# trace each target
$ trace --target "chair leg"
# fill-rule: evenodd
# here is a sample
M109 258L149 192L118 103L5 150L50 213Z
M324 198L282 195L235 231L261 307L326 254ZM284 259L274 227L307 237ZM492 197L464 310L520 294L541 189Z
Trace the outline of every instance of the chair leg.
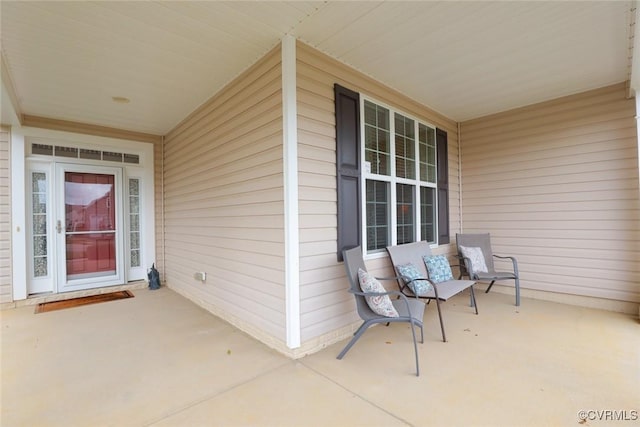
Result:
M440 322L443 339L443 342L446 342L446 337L445 332L442 315L441 312L440 302L438 298L435 298L438 313Z
M410 320L409 324L410 323L412 334L413 339L415 356L416 368L416 376L419 376L419 364L418 351L416 338L415 333L414 322Z
M344 356L350 349L355 343L363 334L369 326L365 321L358 329L354 335L354 336L344 348L337 357L340 361Z
M474 290L473 285L470 288L470 298L472 306L475 308L475 314L478 315L478 311L476 299Z
M516 306L520 306L520 291L519 278L516 278L515 281L515 288L516 302Z
M491 282L489 286L486 290L485 293L488 293L495 282L495 280Z

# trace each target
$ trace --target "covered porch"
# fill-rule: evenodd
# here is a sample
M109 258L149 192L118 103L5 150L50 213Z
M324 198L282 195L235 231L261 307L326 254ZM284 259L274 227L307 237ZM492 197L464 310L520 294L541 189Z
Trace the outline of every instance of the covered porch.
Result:
M135 298L45 313L35 314L33 304L2 312L2 425L63 426L109 425L132 426L276 425L281 426L429 425L506 426L577 425L580 410L589 411L586 425L605 425L615 419L637 419L640 399L640 340L638 319L632 315L525 298L521 307L514 307L511 294L477 292L482 314L476 317L468 310L468 295L461 295L444 305L450 342L441 342L435 306L428 307L425 317L425 343L419 346L422 375L415 377L410 335L405 324L371 328L341 362L335 359L346 340L295 361L275 351L167 288L156 291L134 289Z
M144 279L147 269L155 264L165 285L280 352L296 359L349 336L357 320L339 259L344 201L354 200L357 244L367 248L367 266L380 276L391 272L383 247L400 243L398 228L407 229L408 240L428 240L435 253L454 258L456 233L490 232L497 252L518 257L524 296L638 314L639 194L636 87L640 87L635 3L617 2L566 3L560 2L82 2L2 2L2 110L0 138L0 234L0 307L7 308L44 295L61 295L94 284L72 268L75 261L97 261L90 244L73 246L74 232L102 231L114 234L106 271L81 274L104 274L103 287ZM335 85L357 93L360 112L375 105L383 114L379 151L371 149L373 122L362 121L355 129L359 172L352 170L361 197L340 198ZM97 166L115 181L115 230L76 230L67 216L67 174L93 178ZM419 146L434 147L433 135L440 135L437 162L425 162L426 175L411 166L405 177L392 169L405 161L398 140L408 145L408 165L418 165ZM380 200L364 197L368 185L380 188ZM380 217L365 214L376 202L382 206ZM371 165L390 158L388 167L372 171ZM382 230L370 246L369 232Z

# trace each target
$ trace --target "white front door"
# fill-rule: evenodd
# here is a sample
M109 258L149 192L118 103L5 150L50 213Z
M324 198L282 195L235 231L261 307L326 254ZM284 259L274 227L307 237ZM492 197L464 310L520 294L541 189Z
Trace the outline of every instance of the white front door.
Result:
M120 284L124 282L123 244L124 246L122 168L91 166L75 164L57 164L55 168L55 205L54 226L56 254L55 268L57 272L57 292L63 292Z
M154 176L153 144L30 128L22 128L12 134L12 165L11 184L13 200L11 214L15 220L12 236L13 281L12 286L14 300L22 300L32 296L124 284L130 281L145 279L147 270L155 261Z
M29 219L28 223L29 237L27 264L29 275L27 295L54 292L63 292L121 284L125 281L123 246L125 242L123 214L125 196L122 183L123 173L122 168L58 163L32 162L28 176L28 187L31 191L28 204Z

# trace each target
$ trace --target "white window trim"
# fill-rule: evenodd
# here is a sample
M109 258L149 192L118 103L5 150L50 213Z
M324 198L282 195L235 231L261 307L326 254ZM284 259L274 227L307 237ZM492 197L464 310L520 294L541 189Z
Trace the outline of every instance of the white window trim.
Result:
M419 143L419 125L421 124L429 128L433 129L435 138L436 126L421 118L412 115L369 96L361 94L360 99L360 133L361 137L360 146L361 171L361 214L362 218L361 226L362 245L366 260L386 257L386 250L377 250L370 253L367 249L368 244L367 240L366 183L368 179L388 183L390 194L390 240L389 244L395 245L397 241L397 215L396 211L397 199L396 184L410 184L414 189L414 240L421 240L421 199L419 188L424 187L432 188L437 191L437 182L432 183L420 180ZM365 105L367 101L389 110L389 125L390 139L389 143L390 157L390 175L382 175L369 172L365 165ZM394 117L395 113L414 121L415 132L414 151L416 155L415 162L415 179L396 177L395 146L395 122ZM436 205L434 212L434 232L435 242L430 242L430 247L437 247L438 225L438 210ZM437 159L437 142L435 148L435 159ZM434 203L437 204L437 197L434 197Z

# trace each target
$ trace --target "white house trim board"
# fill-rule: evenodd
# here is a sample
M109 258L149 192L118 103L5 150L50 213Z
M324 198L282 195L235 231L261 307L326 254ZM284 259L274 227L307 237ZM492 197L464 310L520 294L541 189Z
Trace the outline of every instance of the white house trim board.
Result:
M12 293L14 301L26 299L27 295L26 276L27 272L26 255L26 219L25 178L25 151L24 136L17 133L15 128L12 128L11 137L11 204L12 226L12 243L11 247L12 251Z
M301 333L300 315L299 240L298 174L297 129L296 67L296 40L292 35L287 35L281 39L282 80L283 132L284 205L285 268L286 339L289 349L294 349L300 347Z

